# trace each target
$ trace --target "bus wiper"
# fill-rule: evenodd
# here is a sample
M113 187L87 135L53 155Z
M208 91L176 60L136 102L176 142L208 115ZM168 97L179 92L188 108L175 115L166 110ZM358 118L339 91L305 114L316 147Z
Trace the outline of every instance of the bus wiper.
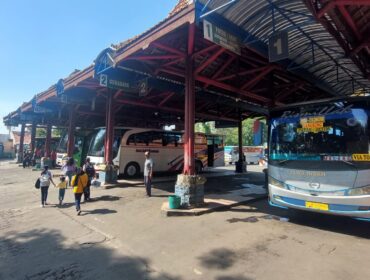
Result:
M289 161L292 161L289 159L284 159L286 160L282 160L277 163L280 165L281 165Z
M342 162L346 164L351 166L355 166L356 165L348 161L343 160L339 160Z

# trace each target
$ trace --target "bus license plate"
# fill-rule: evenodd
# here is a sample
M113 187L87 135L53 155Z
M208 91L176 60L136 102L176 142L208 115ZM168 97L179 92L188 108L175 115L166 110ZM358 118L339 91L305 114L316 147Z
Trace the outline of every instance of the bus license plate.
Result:
M327 211L329 210L329 205L324 203L320 203L307 201L305 203L306 208L308 208Z

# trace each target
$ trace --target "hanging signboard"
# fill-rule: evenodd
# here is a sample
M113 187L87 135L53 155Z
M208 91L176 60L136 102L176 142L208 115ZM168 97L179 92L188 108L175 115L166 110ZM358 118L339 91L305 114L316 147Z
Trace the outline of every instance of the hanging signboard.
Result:
M144 79L139 81L138 83L138 87L139 95L140 97L144 97L147 96L149 91L148 90L148 78L146 78Z
M269 39L268 49L269 51L269 62L274 62L279 61L285 59L289 57L288 33L285 31L281 31L279 32L275 32Z
M133 89L129 82L121 79L112 77L107 74L100 74L99 79L99 84L102 86L112 89L122 90L126 90L132 91Z
M203 28L204 38L231 51L239 55L241 55L241 43L238 37L229 33L222 29L209 22L205 19L203 22Z
M114 67L114 61L113 57L115 56L116 51L114 48L110 47L105 49L97 56L97 57L94 62L94 77L96 77L110 69Z

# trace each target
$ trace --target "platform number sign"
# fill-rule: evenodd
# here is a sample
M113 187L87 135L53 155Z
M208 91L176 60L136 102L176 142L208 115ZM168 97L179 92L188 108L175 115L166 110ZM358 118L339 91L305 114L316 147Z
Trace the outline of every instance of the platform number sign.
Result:
M108 76L105 74L101 74L100 77L100 85L103 86L108 87Z
M273 34L272 35L269 39L269 62L274 62L279 61L285 59L289 57L288 33L283 31L281 32L277 32Z
M145 97L148 93L148 79L146 79L148 78L144 79L138 82L138 86L139 96L141 97Z

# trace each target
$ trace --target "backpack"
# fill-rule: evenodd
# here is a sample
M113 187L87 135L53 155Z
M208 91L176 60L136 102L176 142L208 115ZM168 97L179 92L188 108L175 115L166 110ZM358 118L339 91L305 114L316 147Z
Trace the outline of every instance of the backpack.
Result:
M85 171L89 178L94 177L95 173L95 170L93 166L89 165L86 166L86 171Z

